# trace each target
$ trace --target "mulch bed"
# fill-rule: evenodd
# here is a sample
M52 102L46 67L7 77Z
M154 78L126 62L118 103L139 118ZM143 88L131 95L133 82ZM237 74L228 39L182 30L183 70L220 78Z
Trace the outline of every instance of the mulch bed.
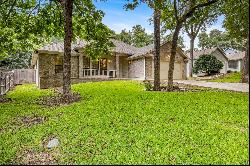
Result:
M80 94L76 93L73 93L65 95L58 93L57 95L53 96L46 96L42 98L38 101L39 104L47 106L53 106L68 105L74 102L80 101L81 99L81 98Z
M189 85L184 84L174 83L173 89L174 90L170 92L194 92L207 91L211 90L211 88L201 87ZM146 91L153 91L153 83L149 82L150 81L146 81L145 80L144 85L146 89ZM163 84L159 87L161 88L161 92L168 92L167 85L165 84Z

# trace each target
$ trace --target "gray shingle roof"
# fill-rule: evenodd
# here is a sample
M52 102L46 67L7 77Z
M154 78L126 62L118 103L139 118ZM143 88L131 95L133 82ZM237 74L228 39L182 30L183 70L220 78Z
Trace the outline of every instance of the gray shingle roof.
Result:
M240 60L244 58L245 56L245 50L244 52L240 51L237 51L237 52L225 55L227 56L229 60Z
M154 44L151 44L147 46L139 48L136 47L114 39L111 39L111 40L115 46L113 49L114 52L118 53L122 53L127 54L131 57L128 58L130 59L138 58L144 56L148 53L152 52L154 49ZM63 53L64 51L64 42L58 43L55 42L55 43L48 44L35 51L57 53ZM74 49L84 48L87 44L87 42L83 40L76 40L78 41L74 44L72 44L72 52L75 53ZM161 46L167 43L162 41Z
M112 39L111 41L112 41L115 46L113 51L118 53L122 53L131 55L136 53L138 48L135 47L125 43L124 42ZM55 43L57 42L49 44L48 44L38 49L37 50L37 51L54 52L60 52L60 53L64 52L64 44L63 42L59 43ZM77 43L71 45L73 50L76 48L84 48L87 44L87 42L83 40L78 40Z
M209 54L213 53L217 48L218 47L213 47L213 48L201 50L196 51L195 50L193 54L194 58L198 58L200 55ZM190 53L189 51L186 55L190 58Z
M115 46L114 51L115 52L119 53L123 53L131 55L136 53L138 48L135 47L125 43L124 42L112 39L111 41L112 41Z
M64 52L64 43L60 42L61 43L57 42L53 42L55 43L48 44L36 50L37 51L44 52L46 52L59 53L57 52L62 53ZM72 48L75 48L76 46L76 44L72 44ZM75 51L71 51L74 53L75 53Z

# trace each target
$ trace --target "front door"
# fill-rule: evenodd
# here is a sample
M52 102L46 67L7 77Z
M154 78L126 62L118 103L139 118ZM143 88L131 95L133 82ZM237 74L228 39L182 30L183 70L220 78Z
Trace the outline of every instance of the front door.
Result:
M107 75L107 58L103 58L101 59L100 59L99 63L100 61L100 71L101 75Z

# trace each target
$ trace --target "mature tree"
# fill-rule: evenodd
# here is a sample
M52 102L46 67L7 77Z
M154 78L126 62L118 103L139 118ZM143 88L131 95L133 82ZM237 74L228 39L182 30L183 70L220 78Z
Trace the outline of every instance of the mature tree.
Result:
M198 34L201 29L206 29L206 26L211 25L216 19L219 14L218 7L215 6L217 5L211 5L204 9L198 9L194 16L186 20L185 25L185 30L188 35L190 39L190 57L191 61L190 70L190 75L192 78L193 61L194 43L195 40ZM190 2L192 2L191 0Z
M138 47L142 47L150 44L153 43L153 37L152 35L148 35L145 30L145 28L144 28L140 25L136 25L132 27L132 42L134 46Z
M128 31L127 33L126 29L124 29L120 32L122 33L117 34L115 38L126 43L131 45L132 43L132 35L131 31Z
M14 31L13 35L17 41L21 43L23 47L25 35L29 35L28 39L32 37L37 40L40 36L51 37L53 36L60 37L64 36L64 52L63 75L63 91L64 95L70 94L71 61L70 63L71 55L71 46L72 40L78 37L82 38L88 41L89 43L86 48L86 54L95 59L105 53L109 53L112 43L108 40L112 32L105 26L101 22L104 13L95 9L92 0L37 0L24 1L22 0L10 0L12 3L6 3L10 1L4 1L6 4L6 8L0 10L4 19L1 20L0 26L6 28L11 28L10 32ZM64 29L61 27L64 22ZM11 43L9 47L11 50ZM9 19L11 24L8 23Z
M1 1L0 6L0 59L2 59L8 56L9 55L14 55L21 52L29 51L39 46L39 43L43 43L46 39L45 37L40 37L44 35L37 36L35 35L30 27L35 25L29 25L33 23L34 23L34 19L35 17L31 13L32 11L30 10L35 3L34 1L9 0L4 0L6 1Z
M126 29L123 29L120 33L116 35L116 39L120 40L128 44L130 44L137 47L141 47L146 46L153 43L153 35L147 34L144 28L140 25L136 25L132 27L132 30L127 32Z
M241 82L248 82L249 84L249 0L228 0L223 3L223 7L222 10L225 16L224 25L224 26L228 31L230 36L235 38L239 40L246 40L246 54L244 60L244 64L242 74Z
M0 60L0 68L3 68L1 67L8 69L28 69L30 66L32 52L21 52L23 53L19 53L11 55L6 58L5 58L2 60Z
M199 41L198 46L204 49L215 47L217 47L217 46L221 48L225 51L232 49L238 50L245 51L245 45L246 41L244 39L240 40L240 41L233 37L229 35L229 34L227 31L223 32L219 30L215 29L212 29L208 35L206 32L201 32L198 36Z
M153 89L156 91L160 91L160 42L161 30L160 32L161 20L161 13L163 2L163 0L133 0L133 2L126 4L125 7L127 9L132 9L132 10L136 7L141 3L145 3L151 8L154 10L154 14L153 18L154 22L154 60L154 85ZM126 0L128 1L130 0Z
M161 11L160 7L157 7L157 5L159 6L161 2L162 1L158 0L158 5L156 2L154 5L154 49L155 53L154 60L154 85L153 89L156 91L160 91L161 90L160 87L160 41L161 41L160 37L160 33L161 17Z
M187 19L192 18L199 9L204 9L204 8L213 4L217 2L219 0L194 0L188 1L178 0L174 0L172 1L167 1L166 3L167 7L164 7L163 14L163 21L166 28L174 31L173 35L171 51L171 52L168 75L168 91L172 91L173 89L173 75L175 58L176 54L177 44L178 39L180 30L182 29L183 25L187 20Z

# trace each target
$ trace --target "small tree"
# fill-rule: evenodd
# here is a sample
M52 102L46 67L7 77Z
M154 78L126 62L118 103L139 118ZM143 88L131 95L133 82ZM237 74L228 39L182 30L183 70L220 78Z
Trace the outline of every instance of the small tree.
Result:
M205 54L206 55L201 55L195 62L193 70L196 74L200 72L204 73L208 73L206 74L211 75L213 73L218 73L220 69L224 68L223 67L223 63L214 56L213 55L209 55Z

